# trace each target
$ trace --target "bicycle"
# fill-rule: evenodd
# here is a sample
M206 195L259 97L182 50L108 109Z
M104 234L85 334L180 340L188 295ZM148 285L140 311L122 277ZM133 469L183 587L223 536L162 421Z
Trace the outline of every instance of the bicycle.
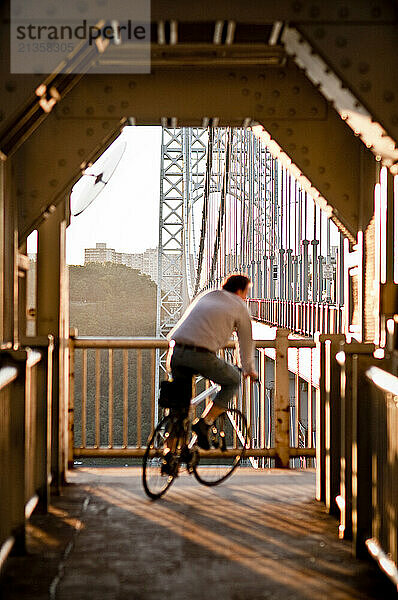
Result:
M157 425L149 441L144 454L142 475L144 490L151 499L157 499L164 495L183 469L194 476L199 483L208 486L214 486L226 480L231 475L241 462L249 445L247 420L239 409L230 407L218 416L210 428L209 433L210 451L199 450L196 441L196 435L192 430L192 407L198 404L218 389L217 385L212 386L194 398L185 401L180 402L173 397L173 393L177 395L185 393L178 386L178 382L161 382L169 386L168 401L164 402L165 413Z

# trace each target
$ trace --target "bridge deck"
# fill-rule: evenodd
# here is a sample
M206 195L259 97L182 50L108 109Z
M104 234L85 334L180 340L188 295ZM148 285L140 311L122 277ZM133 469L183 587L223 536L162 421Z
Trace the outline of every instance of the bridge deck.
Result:
M394 597L389 583L372 564L351 559L349 544L337 541L337 525L314 500L314 472L256 471L242 469L227 482L213 489L204 488L188 476L181 476L162 501L152 502L145 497L141 486L140 469L134 468L80 468L70 475L71 484L60 497L55 499L49 516L33 516L29 529L29 557L9 559L2 582L3 600L81 599L88 600L148 600L164 598L175 600L208 600L319 599L338 600Z

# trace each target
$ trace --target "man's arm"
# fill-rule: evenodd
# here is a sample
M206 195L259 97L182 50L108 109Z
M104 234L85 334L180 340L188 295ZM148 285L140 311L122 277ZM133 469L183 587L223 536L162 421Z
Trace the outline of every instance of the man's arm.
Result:
M239 343L239 347L241 363L244 376L249 376L256 380L258 376L254 368L254 345L252 337L252 329L250 316L245 306L242 306L241 314L236 327Z

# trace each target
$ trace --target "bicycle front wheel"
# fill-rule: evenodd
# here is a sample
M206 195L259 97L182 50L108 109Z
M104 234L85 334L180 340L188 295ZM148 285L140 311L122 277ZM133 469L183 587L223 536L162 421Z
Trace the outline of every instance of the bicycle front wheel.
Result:
M158 499L164 494L171 485L178 473L178 463L173 464L174 455L169 463L165 466L164 451L167 447L167 441L172 431L173 425L173 419L168 415L162 418L155 429L148 443L143 459L143 467L142 474L143 486L146 493L151 499Z
M217 485L228 478L238 466L244 456L249 440L247 422L245 417L238 409L230 408L218 416L210 428L209 437L211 450L208 455L204 455L200 456L199 462L193 466L193 473L197 480L202 484L209 486ZM217 456L211 457L211 451L217 451Z

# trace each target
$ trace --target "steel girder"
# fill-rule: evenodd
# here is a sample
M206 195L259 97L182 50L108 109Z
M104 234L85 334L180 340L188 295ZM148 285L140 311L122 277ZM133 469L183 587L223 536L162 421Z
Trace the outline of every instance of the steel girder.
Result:
M321 0L314 0L310 2L303 0L294 1L288 0L279 0L275 2L264 0L219 0L215 2L211 0L203 0L199 3L188 3L184 0L152 0L151 5L152 21L159 22L175 21L195 25L210 24L218 20L229 20L237 23L254 24L258 25L272 22L277 20L295 22L317 23L326 21L349 22L370 22L374 24L393 21L395 17L394 2L387 0L374 0L370 2L362 0L337 0L332 3Z
M310 77L314 71L316 81L331 100L336 109L353 129L382 161L388 167L398 162L398 112L397 108L398 92L398 7L395 23L384 22L375 27L375 23L342 23L298 24L299 35L309 42L310 51L307 60L304 55L300 61ZM296 45L294 51L299 61L304 51L305 40L301 39L301 48Z
M14 170L19 208L19 228L22 239L32 230L48 207L69 191L71 185L79 176L82 162L95 158L117 133L121 117L133 116L138 124L158 124L172 118L176 126L200 126L204 120L237 126L253 121L261 122L333 208L333 218L354 236L361 225L361 191L365 189L362 172L371 172L373 178L373 157L347 127L318 91L293 62L289 61L283 68L267 69L262 67L201 69L183 68L155 70L149 75L85 76L57 105L13 157ZM367 195L362 201L368 214L372 213L372 194L370 186ZM209 88L212 94L204 93Z

